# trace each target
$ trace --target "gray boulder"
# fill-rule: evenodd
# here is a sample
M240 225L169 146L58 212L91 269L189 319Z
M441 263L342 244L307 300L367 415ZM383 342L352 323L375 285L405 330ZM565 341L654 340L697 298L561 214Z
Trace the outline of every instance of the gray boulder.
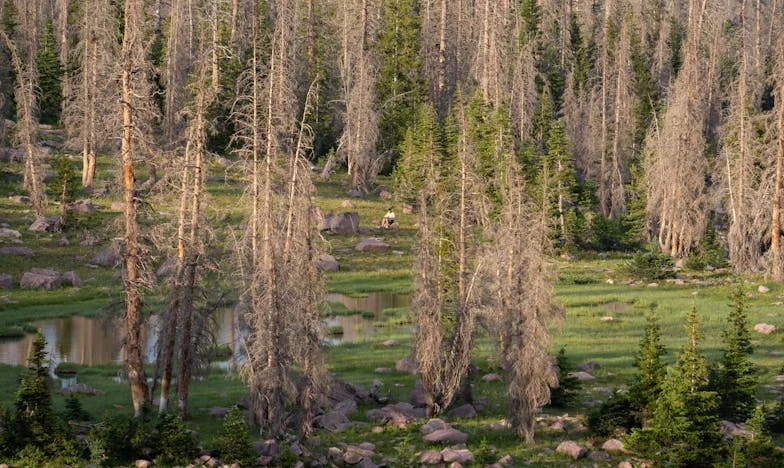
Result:
M392 247L390 245L378 239L369 238L361 241L353 248L357 251L388 250Z
M320 224L321 230L328 230L332 233L350 235L359 233L360 218L358 212L344 212L346 213L334 214L329 213L324 216L324 221Z
M419 453L418 455L420 463L427 465L436 465L442 463L442 455L440 451L434 450L426 450Z
M441 454L444 462L448 463L452 462L456 462L461 464L465 464L472 463L474 459L473 453L469 450L465 448L455 447L449 447L451 448L446 448L441 451Z
M78 200L70 205L70 210L80 213L94 213L102 206L93 204L91 200Z
M455 418L472 418L476 417L477 413L474 407L470 404L465 404L449 411L449 416Z
M452 427L447 423L441 419L437 418L434 418L429 420L426 424L420 426L420 432L426 435L436 431L436 430L440 430Z
M24 273L22 278L20 281L20 287L24 289L39 289L52 290L57 288L62 284L62 279L60 273L54 270L33 268L31 271Z
M21 234L17 231L12 229L6 228L0 228L0 238L20 239L21 238Z
M121 259L120 253L118 249L114 247L110 247L99 252L95 255L91 261L92 264L102 266L113 267L119 263Z
M467 434L453 428L439 429L423 437L426 442L437 443L465 443L468 438Z
M74 287L81 287L84 283L75 271L69 271L61 274L61 280L65 283L70 283Z
M410 358L403 358L397 362L395 367L397 371L406 373L415 374L418 372L418 368L415 362Z
M9 289L13 288L13 279L12 275L8 274L0 274L0 289Z
M588 452L587 448L576 443L572 441L565 441L560 443L556 449L556 453L563 453L568 455L575 459L577 459L585 456Z
M329 254L323 253L317 261L317 266L320 270L324 271L331 272L339 271L340 267L339 263L335 257Z
M61 226L61 220L59 216L52 216L50 217L40 217L35 220L30 226L28 230L36 232L55 232L59 230Z
M33 250L28 247L22 246L12 246L10 247L6 247L0 248L0 254L4 255L23 256L30 257L34 255Z
M352 424L344 412L336 411L331 412L323 415L316 418L314 422L316 426L329 430L331 432L342 432L352 427Z

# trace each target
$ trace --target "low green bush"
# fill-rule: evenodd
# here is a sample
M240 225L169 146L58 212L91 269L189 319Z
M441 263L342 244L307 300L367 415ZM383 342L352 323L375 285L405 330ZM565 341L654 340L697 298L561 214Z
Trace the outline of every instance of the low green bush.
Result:
M633 277L646 280L658 280L675 277L674 267L674 263L671 257L655 250L653 251L635 253L630 260L626 262L623 269L628 274Z

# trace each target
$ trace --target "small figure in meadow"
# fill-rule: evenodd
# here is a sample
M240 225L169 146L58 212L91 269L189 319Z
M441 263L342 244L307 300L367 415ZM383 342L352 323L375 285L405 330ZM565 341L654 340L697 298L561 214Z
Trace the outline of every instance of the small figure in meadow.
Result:
M394 226L395 220L395 214L392 207L390 207L384 216L382 220L382 224L381 225L383 228L390 229L397 226Z

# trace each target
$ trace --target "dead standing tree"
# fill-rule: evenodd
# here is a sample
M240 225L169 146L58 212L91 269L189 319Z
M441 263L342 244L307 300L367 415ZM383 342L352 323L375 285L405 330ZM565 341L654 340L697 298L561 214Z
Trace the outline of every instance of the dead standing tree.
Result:
M658 227L658 242L661 249L674 257L688 256L694 242L699 241L703 233L707 219L705 181L707 162L704 154L705 144L704 124L706 119L706 93L710 87L703 84L704 62L701 49L706 3L690 0L688 29L683 54L683 65L669 93L667 110L661 122L646 145L646 154L644 158L645 182L647 189L647 212L650 223Z
M540 216L527 194L519 168L513 159L508 159L506 179L503 185L503 205L492 242L484 253L485 263L495 268L486 275L485 281L490 291L489 309L498 337L502 364L509 375L508 393L510 402L509 419L516 432L528 442L533 442L536 414L550 399L550 389L558 385L558 377L549 352L550 338L549 325L563 317L563 311L552 302L556 271L547 261L550 247L548 216Z
M36 108L35 79L34 69L31 61L24 65L18 54L16 45L4 31L0 31L3 40L10 53L12 63L16 77L16 88L14 92L17 111L17 122L15 126L16 137L25 152L23 187L29 192L37 219L45 216L46 196L41 165L36 144L38 129L38 123L35 116Z
M126 363L135 415L139 416L144 405L149 402L149 393L144 369L143 348L141 333L143 318L141 308L141 289L144 283L143 254L144 250L140 240L139 215L140 196L135 187L135 165L149 149L144 145L152 133L147 127L150 117L154 112L150 102L149 67L146 41L143 27L145 15L143 0L125 0L123 17L124 31L121 56L120 105L122 120L121 156L123 180L125 264L126 348Z
M458 100L457 111L457 124L458 130L455 161L430 161L429 183L421 194L418 242L420 247L415 270L415 289L412 310L416 318L417 328L414 340L414 352L422 381L429 416L440 414L448 408L460 391L464 391L465 399L470 401L470 386L467 382L480 291L477 284L478 273L481 269L477 257L480 226L485 223L480 215L484 194L477 168L476 150L469 135L465 105ZM445 328L444 315L454 322L449 333Z
M72 78L73 87L69 95L70 101L64 108L63 120L73 147L81 147L82 157L82 184L86 187L92 186L95 175L96 163L96 153L100 150L108 148L120 125L116 108L118 94L114 78L117 74L118 47L116 42L117 20L113 13L110 0L85 0L85 10L91 13L83 15L79 31L79 42L76 49L78 68Z
M324 392L326 377L320 353L320 325L318 307L322 300L323 286L314 263L318 256L314 220L310 213L312 188L305 162L311 137L304 123L311 108L312 93L308 93L298 131L292 132L297 126L291 112L294 92L292 78L296 44L292 28L292 4L280 1L275 8L266 67L261 65L261 25L254 26L255 37L251 60L252 66L243 81L248 93L236 108L240 132L236 137L243 145L243 151L250 165L251 183L250 217L247 232L250 255L240 255L240 265L244 275L243 301L249 306L246 319L251 333L247 342L248 361L245 370L254 418L263 434L281 435L289 420L288 405L296 400L303 411L301 433L306 436L310 433L312 407L317 397ZM294 368L298 364L302 377L297 381Z
M196 47L201 58L194 63L195 72L192 83L189 87L191 105L186 109L185 116L188 120L187 138L182 160L177 235L177 265L172 280L172 288L161 353L161 394L159 410L162 414L167 411L174 364L175 348L179 334L178 379L177 397L179 409L183 415L188 416L189 385L193 367L194 351L194 298L203 247L201 240L201 227L204 170L207 150L208 111L216 96L212 81L212 63L209 59L212 43L208 36L217 18L212 8L205 2L198 7L199 16L196 22L198 37Z

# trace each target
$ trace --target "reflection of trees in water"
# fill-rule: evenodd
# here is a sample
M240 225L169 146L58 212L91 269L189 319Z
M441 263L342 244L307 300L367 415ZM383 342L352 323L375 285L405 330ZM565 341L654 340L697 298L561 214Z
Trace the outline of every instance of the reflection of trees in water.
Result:
M47 340L47 351L54 366L61 362L70 362L87 365L98 365L123 361L123 350L124 322L113 314L102 314L95 317L76 316L32 323L38 328L43 330ZM209 343L214 343L218 346L227 345L234 351L228 361L221 366L231 368L244 360L244 350L242 346L242 337L247 335L247 328L244 323L242 310L230 307L217 310L206 317L201 328L202 337ZM353 298L338 294L328 294L327 301L342 302L348 308L372 311L379 318L384 309L404 307L409 304L408 296L384 293L372 293L362 298ZM339 325L344 329L344 335L333 343L360 340L370 337L373 331L372 320L359 315L325 318L326 326ZM25 365L27 356L32 348L33 334L19 339L0 341L0 363L21 366ZM158 346L159 323L158 316L151 316L143 333L147 363L154 362Z

